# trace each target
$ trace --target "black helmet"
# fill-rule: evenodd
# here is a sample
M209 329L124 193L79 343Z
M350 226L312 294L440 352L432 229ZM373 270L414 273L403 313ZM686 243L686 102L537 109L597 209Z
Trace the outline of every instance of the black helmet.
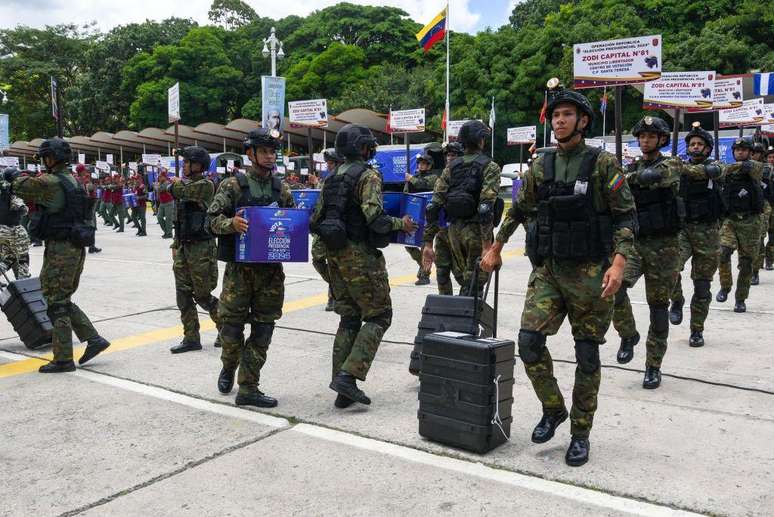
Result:
M199 163L202 167L202 171L206 171L209 169L211 161L210 156L206 149L200 146L189 146L182 149L181 155L185 161L187 160L192 163Z
M72 151L68 142L60 138L51 138L43 141L39 147L37 154L41 159L51 155L57 163L69 163L72 157Z
M755 153L764 153L766 149L765 149L764 145L760 142L755 142L752 147L752 152Z
M659 147L663 147L669 145L671 141L671 130L668 124L661 118L652 116L647 116L638 121L632 129L631 134L637 138L642 132L651 132L666 137L666 141L662 144L660 143Z
M464 149L460 143L455 141L456 142L447 142L444 146L444 154L454 154L460 156L464 155Z
M250 131L247 137L243 142L243 147L245 151L257 147L268 147L275 150L280 147L280 133L275 129L258 128Z
M469 120L463 124L459 131L457 140L464 146L478 145L481 139L487 137L491 134L491 130L482 122L478 120Z
M753 146L750 140L741 137L736 139L732 145L732 150L739 148L751 150L753 149Z
M424 152L432 157L433 161L433 169L443 169L445 166L444 151L443 147L440 143L436 142L432 142L425 145Z
M338 154L334 148L329 148L324 150L323 155L325 161L342 162L345 160Z
M366 127L355 124L347 124L338 131L335 141L335 150L339 155L349 159L356 159L363 158L361 150L361 146L366 145L369 150L369 154L365 159L371 159L375 153L377 141L370 130Z
M553 112L558 105L562 103L570 103L576 106L581 112L589 117L589 122L586 127L584 133L590 129L594 121L594 111L590 103L586 97L580 93L569 89L549 90L548 97L548 102L546 110L546 117L550 122Z
M434 160L432 156L426 151L423 151L423 152L417 155L416 158L417 162L422 161L424 161L432 165L434 164Z
M684 139L687 146L693 137L698 137L702 139L711 152L714 147L714 139L712 135L707 131L701 128L700 123L697 121L692 124L692 129L688 132Z

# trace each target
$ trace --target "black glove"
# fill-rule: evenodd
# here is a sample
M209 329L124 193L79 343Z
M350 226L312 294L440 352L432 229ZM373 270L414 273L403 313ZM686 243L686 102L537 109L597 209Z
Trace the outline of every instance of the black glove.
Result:
M3 172L3 177L6 182L11 183L22 173L15 167L7 167Z
M662 174L660 170L655 168L649 167L640 172L637 179L640 184L644 186L648 186L654 184L658 182L662 179Z
M713 162L704 166L705 172L710 179L714 179L718 178L721 174L721 169L718 164Z

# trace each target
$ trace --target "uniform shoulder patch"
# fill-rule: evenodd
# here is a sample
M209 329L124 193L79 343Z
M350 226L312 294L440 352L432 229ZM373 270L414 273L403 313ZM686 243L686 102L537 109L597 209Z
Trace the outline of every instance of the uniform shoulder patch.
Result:
M617 172L614 177L610 180L608 184L608 188L613 192L617 191L619 189L624 185L625 179L623 175Z

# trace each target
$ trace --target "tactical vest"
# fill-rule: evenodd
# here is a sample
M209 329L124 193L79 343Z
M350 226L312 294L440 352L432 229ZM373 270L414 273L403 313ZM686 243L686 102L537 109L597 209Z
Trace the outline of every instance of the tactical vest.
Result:
M727 177L723 192L723 196L728 213L741 215L760 214L763 210L764 200L763 191L759 182L753 179L749 174L752 168L752 163L748 161L742 164L741 170L742 174L733 174Z
M9 226L16 226L20 224L21 218L21 211L11 209L12 194L11 193L10 188L0 190L0 225Z
M639 226L639 231L638 235L642 237L658 235L676 235L681 227L681 216L682 211L679 205L680 201L671 187L650 189L630 182L629 186L635 201ZM650 167L656 167L665 159L663 158L650 165ZM631 172L636 172L637 164L631 164L629 170Z
M82 185L69 181L70 177L63 174L56 176L59 184L63 189L65 197L65 204L61 211L52 212L44 206L40 206L41 216L34 225L30 224L30 236L34 239L60 241L68 241L76 247L93 246L95 229L90 225L91 213L93 202L89 197Z
M486 155L478 154L475 159L467 163L460 157L456 158L449 164L450 178L446 201L444 208L448 219L452 222L459 220L469 220L477 217L481 191L483 184L483 172L491 161Z
M414 177L420 181L411 182L407 182L408 189L408 193L427 192L434 190L435 183L438 178L438 171L432 169L425 174L419 173ZM425 176L435 176L433 181L428 180Z
M593 202L593 185L589 182L601 150L597 148L588 148L582 158L579 174L573 183L555 182L556 150L545 151L543 181L537 188L537 217L528 224L526 246L528 255L534 264L541 265L546 258L565 259L577 261L605 259L613 253L613 224L611 215L605 213L597 212Z
M279 205L281 201L282 184L282 180L276 176L272 176L271 181L271 194L258 197L254 197L250 191L248 177L242 173L237 173L235 176L238 182L241 194L235 205L224 210L223 215L230 218L234 217L239 209L243 207L258 206L267 206L275 202ZM234 234L218 235L218 260L226 262L235 262L236 252L236 239Z
M376 248L385 248L390 242L390 233L380 234L370 229L360 206L355 199L355 190L362 175L368 168L359 162L351 165L345 173L332 175L326 179L322 192L323 199L322 218L312 230L320 236L327 248L334 251L343 249L349 241L366 243L370 246Z
M203 203L198 201L186 200L176 202L176 216L174 224L175 239L179 242L187 243L212 239L213 237L207 228L207 210Z
M685 208L685 220L694 223L707 223L716 222L721 216L723 212L723 204L718 183L710 178L700 179L694 179L687 176L682 176L680 183L680 195L683 200Z

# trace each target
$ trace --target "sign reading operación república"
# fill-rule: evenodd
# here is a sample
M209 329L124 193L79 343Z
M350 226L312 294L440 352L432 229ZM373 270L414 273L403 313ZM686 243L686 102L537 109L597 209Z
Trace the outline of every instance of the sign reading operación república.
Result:
M425 108L421 108L417 109L395 111L391 111L390 116L390 126L393 132L399 133L404 132L423 132L425 129Z
M661 34L624 39L577 44L573 46L574 66L574 88L579 89L642 83L658 79L661 75L661 55L662 41Z
M643 104L644 109L686 109L707 110L712 109L716 73L712 71L690 71L688 72L664 72L659 79L645 84Z
M523 127L507 128L507 145L530 144L535 143L537 131L536 126L525 126Z
M289 119L290 123L296 125L323 128L328 126L327 99L316 99L314 100L294 101L288 103L289 111Z

